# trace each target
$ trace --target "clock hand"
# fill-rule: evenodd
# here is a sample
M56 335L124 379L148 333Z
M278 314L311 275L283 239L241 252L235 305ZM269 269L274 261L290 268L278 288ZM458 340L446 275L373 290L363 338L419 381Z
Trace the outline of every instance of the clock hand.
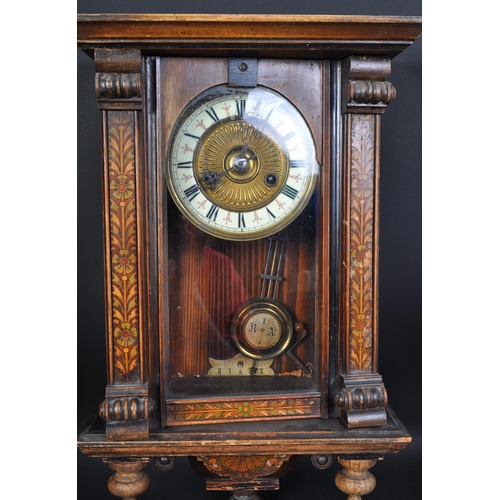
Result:
M255 153L253 154L249 157L246 156L248 151L248 144L246 143L245 142L240 155L237 156L242 159L244 158L249 161L254 159L258 156Z
M247 143L244 143L241 152L233 160L233 168L240 172L245 172L249 167L249 161L250 161L257 157L255 153L248 157L247 154L249 147Z
M219 175L216 171L209 170L203 172L201 177L199 178L199 182L203 184L204 184L205 189L209 189L213 191L221 181L221 179Z
M246 143L244 143L242 150L239 156L243 157L246 156L246 153L248 149L248 144Z
M213 191L218 185L221 181L223 176L227 174L236 168L234 166L222 172L218 172L213 170L204 171L201 178L198 180L203 183L204 183L207 189L211 189Z
M205 171L199 181L204 184L207 189L214 190L220 183L223 176L234 170L242 172L246 171L248 168L248 162L258 157L255 153L248 157L246 155L248 151L248 144L244 143L240 154L235 157L233 161L233 165L229 168L221 172L213 170Z
M259 338L258 345L261 345L262 343L262 339L265 334L265 329L263 328L260 329L260 334Z

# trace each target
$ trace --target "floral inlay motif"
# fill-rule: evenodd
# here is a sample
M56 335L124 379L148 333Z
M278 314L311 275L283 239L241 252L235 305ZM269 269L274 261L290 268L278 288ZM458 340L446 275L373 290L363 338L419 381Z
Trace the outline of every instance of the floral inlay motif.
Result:
M375 119L373 115L353 115L352 122L351 175L350 184L350 251L349 282L350 286L349 307L349 363L351 371L356 372L370 371L372 367L373 306L373 206L374 184L374 137Z
M126 111L108 112L109 209L111 256L113 343L114 362L113 366L115 380L122 382L136 382L138 378L139 346L138 320L139 314L138 308L136 218L136 189L134 125L133 113Z
M110 190L111 194L115 199L119 200L120 205L124 206L124 202L134 196L135 192L135 187L134 180L127 175L121 175L119 174L112 178L111 177L110 186Z
M182 423L188 423L191 421L236 421L246 419L256 419L264 417L284 417L316 416L319 410L319 403L317 399L291 398L293 399L277 400L243 401L229 402L213 402L177 404L168 405L167 416L169 423L177 422Z

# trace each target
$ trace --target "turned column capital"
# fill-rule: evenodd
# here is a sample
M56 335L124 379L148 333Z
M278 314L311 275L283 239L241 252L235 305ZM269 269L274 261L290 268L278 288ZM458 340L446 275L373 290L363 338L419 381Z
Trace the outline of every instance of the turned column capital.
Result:
M139 50L105 49L95 49L94 56L96 73L95 78L95 88L99 109L142 109L142 101L141 54Z
M392 84L388 81L391 73L391 59L384 57L351 56L343 60L342 65L342 73L343 77L342 86L342 113L380 114L384 113L386 107L396 96L396 90Z

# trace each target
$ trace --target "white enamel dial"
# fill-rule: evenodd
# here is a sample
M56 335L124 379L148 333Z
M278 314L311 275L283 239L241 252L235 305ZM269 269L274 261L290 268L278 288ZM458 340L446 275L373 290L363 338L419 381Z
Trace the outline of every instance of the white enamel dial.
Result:
M189 221L211 235L230 240L248 240L261 238L277 232L297 217L309 201L316 183L318 170L313 138L303 117L291 103L278 93L262 87L248 90L220 86L205 92L192 101L177 120L165 165L165 174L170 192L176 204Z

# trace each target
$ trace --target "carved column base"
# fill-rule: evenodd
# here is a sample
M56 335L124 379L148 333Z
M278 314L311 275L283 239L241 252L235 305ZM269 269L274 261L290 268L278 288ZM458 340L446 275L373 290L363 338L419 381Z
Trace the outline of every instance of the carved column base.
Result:
M104 460L115 473L108 479L108 489L112 494L125 500L135 500L137 496L143 493L148 489L150 482L149 476L142 470L148 463L150 459L126 459L120 460Z
M335 479L336 486L343 492L348 494L347 500L361 500L362 495L370 494L374 489L376 484L375 478L368 470L376 464L377 460L350 460L338 459L339 463L345 468L336 474Z
M335 401L340 410L339 415L342 421L350 428L368 427L385 425L387 421L386 407L388 402L387 394L381 376L377 373L373 374L365 374L357 376L353 375L341 375L340 378L342 385L341 390L335 395Z
M147 439L149 436L150 412L156 407L154 401L148 397L148 384L140 385L107 386L106 390L106 399L99 405L99 415L106 423L106 440L126 440Z

